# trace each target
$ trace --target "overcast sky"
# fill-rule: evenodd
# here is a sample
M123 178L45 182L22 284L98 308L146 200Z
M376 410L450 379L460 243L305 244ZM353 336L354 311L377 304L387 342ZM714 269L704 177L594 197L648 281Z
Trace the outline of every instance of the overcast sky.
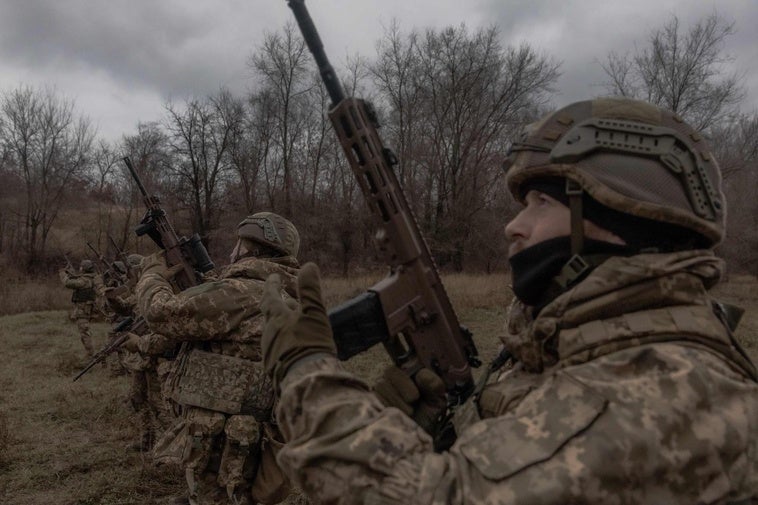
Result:
M23 84L37 87L52 86L64 97L75 101L77 113L87 116L98 129L101 137L113 141L136 131L137 122L161 119L166 100L177 101L216 93L222 85L239 94L252 87L251 72L245 63L267 32L276 31L294 19L284 0L0 0L0 92L6 92ZM734 68L744 73L748 96L742 110L758 110L758 0L340 0L306 0L333 65L337 68L347 55L359 54L372 59L375 42L394 18L404 30L464 24L471 29L497 24L506 44L527 43L562 62L556 107L601 93L597 86L604 78L599 63L610 50L625 53L644 43L651 29L661 26L671 15L677 15L684 26L715 11L735 23L736 33L727 40L725 52L735 58Z

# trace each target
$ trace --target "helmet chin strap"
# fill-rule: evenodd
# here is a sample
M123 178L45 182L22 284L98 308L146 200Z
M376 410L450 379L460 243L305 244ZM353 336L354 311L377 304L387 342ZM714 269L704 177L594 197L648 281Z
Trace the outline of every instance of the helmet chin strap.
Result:
M581 255L584 248L583 204L582 200L583 190L581 186L575 181L567 177L566 182L565 191L569 201L571 233L571 257L555 278L555 282L559 285L561 289L565 289L572 285L574 281L582 276L591 266Z
M569 201L571 233L571 250L572 256L581 254L584 244L583 209L583 201L582 203L583 189L576 181L566 177L566 182L565 191Z

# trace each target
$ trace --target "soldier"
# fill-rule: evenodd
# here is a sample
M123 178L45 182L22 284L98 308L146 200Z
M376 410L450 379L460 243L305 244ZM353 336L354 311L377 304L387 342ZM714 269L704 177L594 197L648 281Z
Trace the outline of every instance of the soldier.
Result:
M238 241L230 256L231 264L222 271L218 278L175 294L169 281L173 277L160 253L143 260L141 277L137 287L138 305L151 330L163 336L171 343L185 343L167 381L167 394L182 409L182 420L160 440L155 450L156 459L164 461L179 460L184 466L191 504L242 503L274 503L286 496L289 487L267 451L275 443L272 419L273 389L261 366L260 342L263 319L258 304L266 277L272 273L278 273L294 296L294 279L299 266L296 257L299 247L299 234L291 222L274 213L262 212L247 217L238 226ZM266 465L259 462L268 458Z
M140 431L139 439L128 447L143 452L148 452L152 449L157 437L166 431L173 423L176 417L168 406L167 400L162 393L162 388L165 381L170 363L177 356L178 344L159 335L147 332L142 325L129 331L139 331L139 333L130 333L128 339L119 346L117 354L112 354L110 364L111 376L129 374L129 389L127 397L132 408L137 415ZM139 318L136 308L136 297L134 291L143 257L138 254L132 254L127 257L127 264L118 261L114 262L115 271L120 275L111 277L115 282L105 289L105 297L109 307L116 315L119 322L127 318L137 322ZM111 331L108 335L109 344L121 336L120 332Z
M176 340L167 339L163 336L151 332L143 335L131 334L120 348L120 359L130 375L130 388L128 396L130 404L139 417L140 438L129 448L143 452L152 450L157 439L171 428L177 420L163 391L170 368L179 350L179 345Z
M95 271L94 265L91 260L86 259L81 261L78 273L65 269L59 272L61 280L65 286L73 291L71 300L74 305L74 311L73 316L80 334L81 341L89 359L95 354L90 329L90 322L95 315L98 292L102 291L101 282Z
M136 319L136 300L134 289L137 281L136 276L129 276L128 272L138 271L143 257L137 254L132 254L127 257L128 267L122 261L115 261L113 265L115 274L110 277L111 283L104 288L103 295L108 311L112 314L110 322L115 323L122 322L126 317ZM108 360L111 376L123 375L127 371L123 363L123 353L119 352L109 356ZM107 336L108 344L112 343L119 335L112 331Z
M424 368L412 380L392 367L374 392L337 362L315 265L306 264L297 277L301 309L281 300L277 276L268 279L262 303L266 319L263 341L264 362L280 395L276 415L286 442L278 457L284 468L318 503L436 504L603 503L635 504L754 503L758 500L758 387L755 367L732 336L734 322L708 292L719 280L724 265L711 249L724 238L725 206L717 163L702 136L676 115L647 103L625 99L600 99L569 104L532 126L512 147L507 164L507 186L523 208L506 227L516 303L512 306L502 356L513 356L507 367L496 368L454 416L457 439L448 450L435 453L431 436L419 427L440 412L444 388L438 376Z

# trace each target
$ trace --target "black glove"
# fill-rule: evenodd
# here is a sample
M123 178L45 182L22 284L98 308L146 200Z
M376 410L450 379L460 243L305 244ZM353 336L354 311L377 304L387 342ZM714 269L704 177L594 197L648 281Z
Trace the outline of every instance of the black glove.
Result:
M411 418L426 431L432 434L437 428L437 423L447 406L445 384L439 376L427 368L422 368L412 378L395 365L386 368L382 376L374 386L374 392L385 405L398 408Z
M266 282L261 303L261 309L265 317L262 339L263 362L267 373L272 377L277 387L292 364L303 357L316 353L327 353L336 356L336 348L333 341L332 332L322 299L318 267L312 263L307 263L301 268L297 278L297 285L300 305L293 300L283 301L281 293L281 280L278 274L271 274Z

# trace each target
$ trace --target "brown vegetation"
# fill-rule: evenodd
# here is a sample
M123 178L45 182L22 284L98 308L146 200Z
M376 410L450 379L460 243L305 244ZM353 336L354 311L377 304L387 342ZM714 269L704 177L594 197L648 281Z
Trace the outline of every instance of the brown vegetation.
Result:
M126 401L127 377L108 377L106 369L98 366L74 384L71 379L85 362L75 326L68 321L64 311L55 310L0 317L0 346L3 350L4 365L0 372L0 501L17 505L36 505L43 503L70 505L160 504L183 490L183 476L175 469L154 466L147 458L127 448L138 436L137 420ZM503 322L504 309L509 299L505 276L452 275L445 277L446 286L462 322L472 329L481 355L485 360L494 356ZM737 335L754 359L758 357L758 281L752 276L733 276L732 280L718 288L717 295L726 301L742 305L747 310ZM379 276L368 275L346 279L324 279L324 291L330 305L351 297L375 282ZM348 367L371 382L389 361L379 347L349 361ZM99 344L104 343L106 324L94 324L94 334Z

